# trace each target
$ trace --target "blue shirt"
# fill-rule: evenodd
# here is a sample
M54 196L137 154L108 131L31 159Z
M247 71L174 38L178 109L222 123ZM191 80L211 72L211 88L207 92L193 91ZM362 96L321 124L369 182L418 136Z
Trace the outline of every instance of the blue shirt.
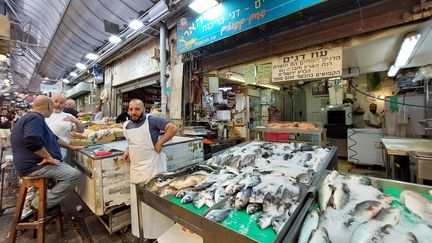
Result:
M149 127L151 138L154 146L157 141L158 141L161 129L162 130L164 130L166 125L169 124L169 121L162 117L157 116L153 115L149 115ZM132 120L127 124L126 129L138 128L142 126L146 120L146 114L144 114L142 118L137 122L132 121Z
M14 165L19 175L24 176L41 168L41 166L36 165L44 159L33 153L36 151L44 147L51 155L54 159L61 160L62 157L59 146L57 142L58 139L46 124L45 119L41 114L34 112L28 112L27 114L20 118L13 128L11 135L11 143Z

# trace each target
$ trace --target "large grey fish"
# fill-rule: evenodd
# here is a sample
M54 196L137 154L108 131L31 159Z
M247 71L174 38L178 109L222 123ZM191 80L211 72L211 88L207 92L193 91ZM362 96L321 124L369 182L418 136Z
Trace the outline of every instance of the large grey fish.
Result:
M307 243L313 230L317 229L319 221L319 216L317 211L316 210L312 210L306 217L303 224L301 229L299 238L298 243Z
M176 193L175 197L178 198L183 198L186 194L191 192L192 190L192 188L185 188L180 190Z
M379 232L374 236L373 241L374 243L377 242L391 242L391 239L387 238L395 231L393 225L389 224L384 226L383 226ZM418 243L418 240L414 233L410 232L406 233L408 234L398 234L398 239L397 237L398 242ZM394 236L390 237L394 240Z
M226 193L229 195L233 195L242 189L245 185L243 184L239 184L239 182L240 182L242 178L241 177L239 178L238 179L234 181L225 188Z
M207 178L207 175L199 174L190 174L192 175L187 175L179 177L175 179L169 183L169 186L178 190L189 187L195 186L199 183Z
M372 185L372 182L370 178L365 176L350 175L346 175L342 178L344 178L344 180L350 180L357 184L366 185Z
M206 161L206 165L215 166L220 166L221 160L222 159L218 156L214 156L216 157L213 157L209 159Z
M352 216L358 216L362 217L367 220L369 220L375 217L383 207L383 203L376 201L368 200L357 204L354 209L351 213Z
M214 185L213 187L211 187L205 190L200 192L198 196L205 199L209 199L211 200L213 199L215 194L216 188Z
M236 175L240 175L240 171L236 168L231 166L225 166L225 169L230 173Z
M261 210L262 210L262 204L252 203L251 203L247 206L246 210L247 214L253 214Z
M240 161L240 165L239 167L241 168L249 166L254 166L255 164L256 155L252 154L250 154L246 155L243 159L243 160Z
M216 204L214 200L206 199L205 200L205 205L210 208L214 206Z
M362 223L356 228L351 236L350 242L353 243L367 243L372 242L373 239L377 234L381 228L381 224L380 222L375 220L370 220L372 221L367 221Z
M197 198L198 194L199 193L186 193L186 195L181 199L181 203L183 204L192 202Z
M419 194L415 192L407 190L404 190L400 195L400 200L405 207L412 213L416 215L421 218L424 222L430 226L432 226L432 202L427 199Z
M231 210L230 208L226 208L224 209L215 209L211 211L205 216L206 218L216 222L220 222L224 220L229 214Z
M308 144L302 144L300 148L300 151L304 152L307 151L314 151L315 148L316 147Z
M229 163L233 156L233 154L230 154L228 155L223 158L222 159L220 164L221 166L225 166L229 165Z
M392 207L387 207L389 208L384 208L377 214L376 219L376 220L380 221L383 225L395 225L399 223L401 215L400 216L400 211L398 208Z
M249 199L252 193L252 189L250 188L246 188L237 193L235 200L235 204L234 205L235 210L239 210L245 207L249 201Z
M259 176L257 175L252 175L247 177L238 183L243 184L245 188L252 188L256 186L261 183L261 180Z
M240 162L242 158L241 159L241 155L237 155L233 157L232 157L229 162L228 166L238 169L240 165Z
M172 193L176 192L176 189L171 187L167 185L164 186L159 189L158 193L160 197L164 197L170 194L174 194Z
M221 186L217 188L215 192L214 198L216 203L218 203L226 198L227 198L227 194L226 193L225 188L224 188Z
M263 211L265 212L256 218L258 226L262 229L264 229L270 226L274 218L279 216L283 214L285 211L285 205L281 204L276 204L272 202L265 201L263 205Z
M333 193L334 189L335 189L333 185L327 184L323 184L320 189L319 192L319 207L322 213L327 207L329 203Z
M310 237L308 241L308 243L329 243L331 242L329 238L328 233L326 229L327 228L321 227L320 228L312 230Z
M333 208L337 209L338 210L344 207L348 201L350 196L350 191L347 184L345 183L343 183L343 184L336 187L333 194Z
M196 191L201 191L211 186L217 182L218 181L214 178L210 178L212 179L207 179L197 184L193 189Z

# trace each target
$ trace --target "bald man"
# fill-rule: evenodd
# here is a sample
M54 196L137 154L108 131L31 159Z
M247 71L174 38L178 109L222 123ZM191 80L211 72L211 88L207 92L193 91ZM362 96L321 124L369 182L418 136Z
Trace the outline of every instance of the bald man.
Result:
M65 96L61 94L54 94L52 98L53 104L53 112L50 117L44 119L48 126L57 137L68 143L70 142L70 135L72 131L79 133L84 133L84 127L73 115L62 112L65 106L66 100ZM61 147L61 152L63 160L65 160L67 153L67 149Z
M33 110L20 118L12 130L11 139L13 162L19 176L27 176L34 177L51 178L59 182L47 192L47 200L46 205L48 209L57 205L68 195L72 192L80 175L80 171L72 167L66 163L62 163L62 158L59 146L72 150L77 150L82 147L72 146L55 136L44 120L52 115L54 107L54 103L49 97L41 95L35 98L33 105ZM38 196L31 203L31 209L38 209Z
M129 102L128 113L131 119L124 123L123 131L128 143L128 147L123 155L123 159L130 162L131 201L131 215L132 235L139 236L137 201L136 198L136 183L145 181L158 173L167 172L166 156L162 151L163 144L170 140L177 133L177 127L164 118L147 114L144 113L144 105L142 101L138 99L134 99ZM164 232L173 225L172 221L163 215L146 205L142 203L142 218L144 233L144 238L149 239L156 239ZM159 136L161 131L165 131L164 136Z
M87 116L85 115L90 115L90 116L94 113L90 112L78 112L76 109L76 104L74 100L72 99L67 99L65 103L65 108L64 106L63 112L70 114L77 118L80 117Z

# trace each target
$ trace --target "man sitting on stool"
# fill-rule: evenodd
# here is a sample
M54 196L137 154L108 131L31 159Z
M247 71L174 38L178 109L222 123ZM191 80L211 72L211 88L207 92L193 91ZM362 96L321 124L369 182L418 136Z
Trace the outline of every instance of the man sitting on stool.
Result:
M72 192L80 175L80 171L61 161L62 158L59 146L73 150L77 150L83 147L76 146L72 146L55 136L45 122L45 118L51 117L54 107L54 103L49 97L41 95L36 97L33 104L33 110L20 118L12 130L11 139L13 162L19 176L26 176L38 178L50 178L59 181L52 189L48 190L46 205L47 209L51 208L59 204L67 196ZM37 210L39 202L37 196L32 202L30 207Z

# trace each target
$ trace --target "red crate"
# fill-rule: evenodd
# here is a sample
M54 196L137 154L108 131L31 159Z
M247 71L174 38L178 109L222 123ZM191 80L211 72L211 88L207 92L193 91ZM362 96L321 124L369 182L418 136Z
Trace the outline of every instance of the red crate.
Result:
M265 132L265 139L268 140L288 140L289 138L289 133L285 132Z

